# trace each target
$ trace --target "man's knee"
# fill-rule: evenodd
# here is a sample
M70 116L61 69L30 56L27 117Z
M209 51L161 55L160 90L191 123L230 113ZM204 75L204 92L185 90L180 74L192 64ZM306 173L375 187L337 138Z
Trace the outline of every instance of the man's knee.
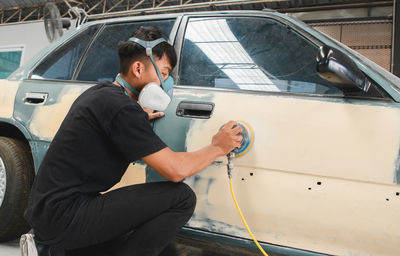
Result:
M181 207L184 209L191 215L193 214L196 204L196 196L193 190L187 184L180 182L182 183L177 183L177 185L179 188L179 195L180 193L181 197L183 200L181 203Z

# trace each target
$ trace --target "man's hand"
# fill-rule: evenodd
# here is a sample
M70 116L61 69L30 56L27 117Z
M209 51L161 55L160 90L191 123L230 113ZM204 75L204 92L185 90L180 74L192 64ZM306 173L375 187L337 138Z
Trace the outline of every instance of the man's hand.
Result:
M221 150L221 156L227 155L230 152L235 148L239 148L242 140L242 136L237 134L242 133L242 130L240 126L238 126L237 122L233 121L229 121L224 127L220 129L218 133L213 136L212 141L212 145L215 146L219 147ZM234 129L233 126L237 126Z
M143 110L148 114L150 120L152 119L159 118L165 115L164 114L163 112L155 112L154 114L154 110L147 108L142 106Z

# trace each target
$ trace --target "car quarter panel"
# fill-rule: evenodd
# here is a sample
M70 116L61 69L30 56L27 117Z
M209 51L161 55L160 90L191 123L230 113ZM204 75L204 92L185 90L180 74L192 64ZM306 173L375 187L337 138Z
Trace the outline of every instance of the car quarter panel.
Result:
M88 84L75 84L70 82L56 81L25 80L21 85L16 96L14 118L25 125L30 131L33 140L37 140L50 142L51 141L76 98L92 85ZM47 98L43 104L31 104L25 100L30 93L42 93L47 95Z
M6 79L1 79L0 82L0 100L1 104L0 113L0 118L12 118L14 106L14 102L15 96L17 92L19 84L19 82L4 80Z
M86 84L73 83L66 81L32 80L24 80L20 83L18 91L15 96L15 100L13 118L29 132L30 136L29 140L35 164L36 172L52 140L74 101L77 97L92 85ZM44 101L40 103L31 102L26 99L34 95L45 95Z
M20 83L19 81L12 81L0 79L0 100L1 104L0 111L0 123L2 122L12 126L24 135L27 140L30 140L31 136L28 130L13 118L13 115L15 99Z

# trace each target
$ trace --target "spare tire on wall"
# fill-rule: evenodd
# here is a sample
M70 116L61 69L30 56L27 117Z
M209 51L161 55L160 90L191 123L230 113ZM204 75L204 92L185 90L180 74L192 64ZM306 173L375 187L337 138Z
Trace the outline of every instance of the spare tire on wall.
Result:
M33 162L29 148L24 142L16 139L4 137L0 137L0 242L9 241L20 237L20 235L30 230L29 226L22 216L26 208L30 191L34 177L34 169Z

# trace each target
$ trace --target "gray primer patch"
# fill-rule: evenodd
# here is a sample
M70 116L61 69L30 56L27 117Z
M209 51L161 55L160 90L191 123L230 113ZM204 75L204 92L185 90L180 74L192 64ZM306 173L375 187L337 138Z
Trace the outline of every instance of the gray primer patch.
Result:
M399 185L400 183L400 152L399 154L399 158L398 156L396 163L396 167L394 168L396 168L394 178L394 183Z

